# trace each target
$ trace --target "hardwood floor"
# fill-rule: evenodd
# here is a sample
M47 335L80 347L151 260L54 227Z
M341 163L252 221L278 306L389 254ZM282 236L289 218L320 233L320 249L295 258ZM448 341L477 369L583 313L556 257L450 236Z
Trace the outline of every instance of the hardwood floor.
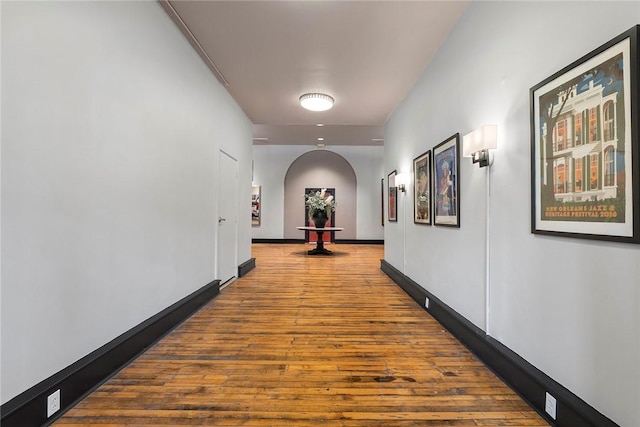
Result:
M54 425L147 426L155 425L290 426L539 426L548 425L509 388L486 368L380 270L383 248L379 245L330 245L335 256L306 256L307 245L253 244L256 269L223 290L219 296L59 419Z

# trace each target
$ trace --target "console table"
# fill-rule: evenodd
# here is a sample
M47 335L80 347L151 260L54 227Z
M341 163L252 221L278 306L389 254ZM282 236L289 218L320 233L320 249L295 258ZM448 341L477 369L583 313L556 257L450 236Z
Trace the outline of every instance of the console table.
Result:
M334 253L326 248L324 248L323 235L324 232L339 231L345 230L344 228L338 227L330 227L320 228L305 226L295 227L299 230L313 231L317 233L317 239L316 246L314 249L307 251L308 255L330 255Z

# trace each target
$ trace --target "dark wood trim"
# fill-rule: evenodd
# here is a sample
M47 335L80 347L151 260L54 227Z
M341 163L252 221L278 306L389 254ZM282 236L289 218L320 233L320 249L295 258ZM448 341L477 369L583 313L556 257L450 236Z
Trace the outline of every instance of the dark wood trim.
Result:
M381 240L373 239L364 239L360 240L350 239L336 239L335 243L338 244L366 244L370 245L371 244L382 245L384 244L384 240L380 239Z
M304 239L283 239L265 238L267 239L259 238L252 239L252 243L264 243L285 244L306 243ZM380 239L364 239L360 240L352 239L336 239L334 243L339 244L384 244L384 240Z
M58 418L86 395L92 391L212 299L219 294L220 280L215 280L146 320L103 346L20 394L1 406L0 411L1 415L0 424L4 427L24 427L48 425ZM61 410L47 420L46 407L47 396L57 389L61 389Z
M558 427L620 427L573 393L504 345L487 335L483 331L390 264L386 260L381 259L381 270L385 273L421 306L425 307L425 300L429 297L429 309L425 308L431 315L511 387L534 409L549 423ZM557 399L556 420L551 419L545 411L545 392L548 392Z
M256 267L255 258L250 258L250 259L246 261L239 266L238 267L238 278L242 277L247 274Z
M254 238L253 240L252 238L252 243L267 243L282 244L286 244L305 243L305 239L294 239L274 238Z

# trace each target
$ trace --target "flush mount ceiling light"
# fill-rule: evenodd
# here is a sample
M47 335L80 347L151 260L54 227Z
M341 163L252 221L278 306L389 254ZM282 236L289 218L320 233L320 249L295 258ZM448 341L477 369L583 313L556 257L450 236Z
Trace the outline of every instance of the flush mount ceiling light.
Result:
M326 94L315 92L313 93L307 93L300 96L299 100L302 107L308 110L313 111L324 111L328 110L332 107L334 102L334 98Z

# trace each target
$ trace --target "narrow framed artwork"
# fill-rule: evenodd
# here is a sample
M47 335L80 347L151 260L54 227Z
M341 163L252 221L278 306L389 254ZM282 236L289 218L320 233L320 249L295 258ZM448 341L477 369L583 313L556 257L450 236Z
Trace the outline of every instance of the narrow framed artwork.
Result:
M384 178L382 178L381 181L381 225L384 226Z
M388 222L397 222L397 189L395 181L397 171L395 170L388 174L387 185L388 183Z
M252 226L259 226L261 222L261 186L257 185L252 185L252 196L251 205L252 211L251 215L252 221Z
M428 151L413 159L414 192L414 223L431 225L432 221L431 188L432 167L431 156L431 151Z
M433 149L434 165L434 202L435 206L434 225L454 227L460 227L460 199L459 176L460 142L459 132L432 148Z
M531 194L532 202L531 225L532 233L601 240L640 243L640 218L638 169L639 165L638 132L638 90L638 35L640 26L635 26L544 80L530 90L531 112Z

